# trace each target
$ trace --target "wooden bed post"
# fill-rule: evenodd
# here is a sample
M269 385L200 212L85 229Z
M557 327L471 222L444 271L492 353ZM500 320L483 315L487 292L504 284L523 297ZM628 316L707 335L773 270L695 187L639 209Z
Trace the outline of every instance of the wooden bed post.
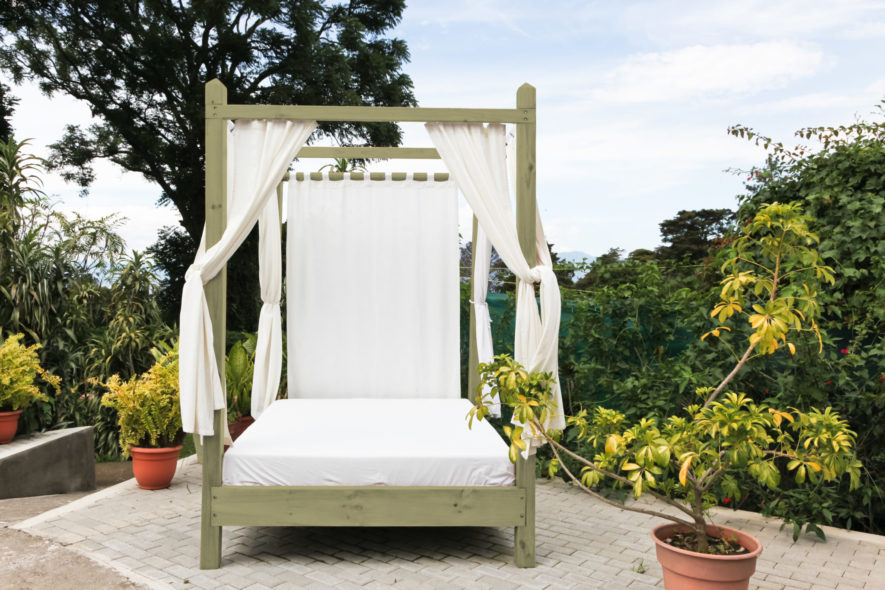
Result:
M227 120L220 118L205 118L205 202L206 244L207 249L219 241L226 227L227 133ZM214 436L203 437L200 569L216 569L221 565L222 527L212 525L213 501L213 487L222 485L222 473L223 431L225 426L225 410L215 410L214 415ZM226 264L215 278L206 283L204 290L209 310L214 340L214 350L222 383L225 379L226 295ZM215 105L224 105L227 101L227 88L216 78L205 85L205 99L207 112Z
M520 246L530 268L536 266L536 129L535 118L526 116L527 121L516 123L516 223ZM515 562L518 567L535 567L535 456L531 455L525 460L520 454L516 466L516 485L526 491L526 504L525 525L515 527ZM517 109L536 110L536 88L526 83L518 88L516 100Z
M479 376L477 370L478 362L478 350L475 311L475 306L472 302L473 298L473 289L475 278L477 244L478 230L478 220L474 214L472 229L472 246L471 265L469 300L469 343L468 366L468 399L474 404L476 396L476 390L479 384Z

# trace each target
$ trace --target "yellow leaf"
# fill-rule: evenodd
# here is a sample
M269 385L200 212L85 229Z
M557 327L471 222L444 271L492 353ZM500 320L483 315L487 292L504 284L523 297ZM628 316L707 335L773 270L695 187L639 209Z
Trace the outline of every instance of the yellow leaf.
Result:
M687 480L688 470L692 461L693 457L689 456L683 463L680 470L679 474L679 478L680 484L684 486L687 485Z
M612 435L608 437L606 442L605 449L606 454L616 454L618 446L618 435Z
M789 342L788 341L787 345L790 351L791 355L795 355L796 351L796 348L794 344Z

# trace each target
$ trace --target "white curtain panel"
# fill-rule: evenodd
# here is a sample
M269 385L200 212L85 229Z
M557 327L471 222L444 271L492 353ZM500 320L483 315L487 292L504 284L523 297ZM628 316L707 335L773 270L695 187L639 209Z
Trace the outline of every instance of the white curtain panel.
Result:
M316 122L296 121L257 121L245 120L236 122L228 140L228 224L220 240L205 252L198 252L195 262L187 271L180 315L180 362L179 375L181 412L184 431L206 436L214 434L213 411L226 408L225 388L218 373L213 342L213 332L203 285L217 275L244 240L275 195L275 190L295 156L316 127ZM259 334L259 341L267 339L270 358L281 358L282 351L279 342L274 347L272 329ZM262 286L262 300L273 300L273 280L267 281L269 298L265 299L264 280ZM273 379L268 379L264 386L271 388Z
M426 128L442 159L453 174L454 178L492 244L508 267L519 278L514 348L515 358L529 370L551 372L556 380L553 391L556 410L546 426L552 429L563 429L565 425L558 376L558 342L561 308L559 289L545 241L538 235L536 265L531 269L523 256L519 243L513 207L508 189L505 138L505 126L500 124L427 123ZM540 316L535 297L534 283L540 283L542 313ZM541 442L533 439L530 445L537 446Z
M460 398L459 316L459 272L457 190L453 182L352 180L324 180L290 181L287 238L288 397L294 398Z
M251 397L251 414L256 420L276 398L279 388L282 365L282 333L280 304L282 281L282 251L279 204L275 197L268 200L259 217L259 278L262 307L260 312Z

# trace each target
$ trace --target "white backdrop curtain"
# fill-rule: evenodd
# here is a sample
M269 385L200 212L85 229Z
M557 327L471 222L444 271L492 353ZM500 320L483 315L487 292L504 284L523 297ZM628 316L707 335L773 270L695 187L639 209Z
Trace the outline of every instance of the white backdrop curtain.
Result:
M451 171L461 191L472 208L481 226L506 265L519 278L514 349L515 359L531 371L551 372L554 377L553 398L556 408L547 425L551 429L563 429L565 425L558 375L558 342L561 308L559 289L542 232L538 233L536 247L536 266L530 268L522 253L516 229L515 217L508 187L505 140L505 126L500 124L427 123L426 128L443 161ZM540 283L541 301L541 315L536 304L534 283ZM541 441L531 440L533 446Z
M214 351L213 332L204 290L205 283L216 276L247 236L274 197L276 187L281 181L293 159L316 127L316 122L294 121L245 121L236 121L228 142L228 224L220 240L204 252L198 252L195 262L187 271L180 316L179 375L181 412L184 431L202 435L214 435L213 411L226 408L225 387L220 378ZM282 351L279 341L274 346L272 327L257 338L267 340L267 366L280 366ZM264 324L273 324L273 279L262 282L262 299L272 308L266 313L262 308L262 316L271 316ZM266 399L271 388L275 396L279 378L277 374L275 386L271 377L263 385L266 389L261 399ZM274 272L272 265L260 271L261 275ZM277 306L275 330L279 332L279 310ZM277 282L281 281L277 264ZM280 246L278 242L276 248L278 257Z
M323 180L289 181L287 267L288 396L294 398L460 398L458 205L456 185L452 182L403 180Z

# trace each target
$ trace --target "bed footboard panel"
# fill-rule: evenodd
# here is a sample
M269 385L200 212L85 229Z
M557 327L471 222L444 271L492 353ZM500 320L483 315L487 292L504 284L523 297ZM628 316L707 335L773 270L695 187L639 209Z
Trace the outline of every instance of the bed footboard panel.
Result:
M211 524L215 526L498 526L526 526L526 491L517 487L288 487L219 486L212 488Z

